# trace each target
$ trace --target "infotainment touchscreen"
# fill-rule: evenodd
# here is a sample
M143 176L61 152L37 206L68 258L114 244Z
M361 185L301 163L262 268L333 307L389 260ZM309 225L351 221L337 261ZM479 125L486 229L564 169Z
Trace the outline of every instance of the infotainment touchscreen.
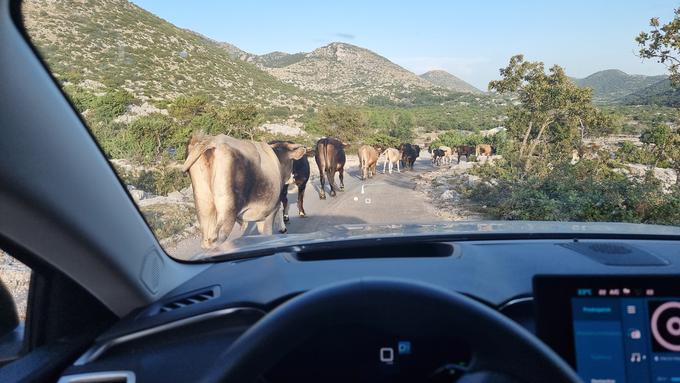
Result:
M541 276L534 279L534 291L538 316L537 325L539 336L574 366L580 377L587 383L654 382L680 382L680 279L676 277L606 277L598 278Z

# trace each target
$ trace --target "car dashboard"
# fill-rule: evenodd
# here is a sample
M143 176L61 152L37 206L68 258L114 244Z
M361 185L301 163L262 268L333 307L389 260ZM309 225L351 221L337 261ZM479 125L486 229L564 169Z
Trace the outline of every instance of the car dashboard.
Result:
M520 239L516 240L430 241L409 242L391 249L377 242L326 251L282 251L266 256L217 263L155 303L131 313L99 337L90 348L64 372L61 382L84 382L83 377L111 374L122 382L133 376L140 381L196 381L239 336L273 309L295 296L325 285L361 278L387 278L422 282L465 295L494 309L539 337L571 365L585 381L638 382L676 381L680 374L680 249L673 240L571 239ZM454 339L389 332L377 326L347 326L300 340L300 346L261 377L262 381L454 381L451 374L469 363L469 346Z

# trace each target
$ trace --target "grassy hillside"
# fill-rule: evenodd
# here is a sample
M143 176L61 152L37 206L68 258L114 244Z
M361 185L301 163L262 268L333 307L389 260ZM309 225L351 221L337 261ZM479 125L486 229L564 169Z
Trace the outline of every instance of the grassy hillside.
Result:
M573 79L576 84L583 87L589 87L593 89L594 97L594 101L602 103L609 103L616 102L626 96L641 90L666 78L666 76L656 76L630 75L620 70L614 69L596 72L583 79Z
M621 103L628 105L651 105L673 107L680 107L680 88L671 88L670 80L664 79L651 85L626 96L621 99Z
M457 92L478 93L482 93L480 90L457 77L443 70L432 70L420 75L420 77L436 86L437 86Z
M166 100L188 94L202 94L222 104L246 102L262 106L306 107L311 101L297 89L284 83L253 65L233 57L217 43L190 31L179 28L124 0L46 1L30 0L25 2L23 12L29 34L55 74L63 81L76 84L91 81L113 88L124 88L140 100Z

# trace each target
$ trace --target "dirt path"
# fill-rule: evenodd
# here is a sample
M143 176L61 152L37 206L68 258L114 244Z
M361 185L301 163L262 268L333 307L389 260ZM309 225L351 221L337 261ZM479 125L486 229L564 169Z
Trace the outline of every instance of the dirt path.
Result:
M431 163L429 153L423 151L416 163L413 171L404 171L400 173L382 174L382 161L379 162L378 174L365 182L359 179L360 172L357 156L348 156L345 178L345 190L337 193L337 197L329 197L328 192L329 188L326 184L327 200L319 200L318 193L320 187L316 165L312 166L312 177L305 193L305 202L306 218L299 218L297 207L297 191L295 187L289 192L290 210L290 221L287 227L289 233L304 233L317 231L321 228L335 225L363 223L376 224L403 223L429 223L453 219L460 220L477 218L458 213L455 217L446 211L442 212L430 201L434 194L429 193L429 183L433 174L440 174L444 169L434 167ZM196 235L165 249L172 255L179 258L188 258L200 252L200 235ZM439 205L445 209L449 210L447 205Z

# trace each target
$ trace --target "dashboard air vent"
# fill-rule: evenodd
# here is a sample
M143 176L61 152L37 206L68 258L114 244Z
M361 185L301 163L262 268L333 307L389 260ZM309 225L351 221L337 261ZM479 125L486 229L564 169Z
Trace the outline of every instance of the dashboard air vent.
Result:
M213 287L206 289L189 293L175 298L169 302L163 303L157 313L162 313L171 311L192 305L204 302L213 299L219 295L219 286L213 286Z
M664 266L669 264L669 262L653 254L632 245L625 243L603 242L573 242L559 245L584 255L600 263L611 266Z

